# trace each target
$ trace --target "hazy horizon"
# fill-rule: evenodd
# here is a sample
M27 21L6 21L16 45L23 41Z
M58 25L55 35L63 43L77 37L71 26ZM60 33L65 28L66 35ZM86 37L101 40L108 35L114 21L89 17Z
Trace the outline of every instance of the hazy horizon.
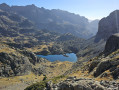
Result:
M11 6L13 5L13 6L15 5L22 6L34 4L35 5L38 7L43 7L47 9L58 9L66 11L77 14L81 16L83 16L89 19L89 20L102 19L102 18L107 16L113 11L117 9L119 9L119 6L117 5L119 2L119 0L115 0L111 1L107 0L103 1L105 0L82 0L84 1L78 0L69 0L71 1L65 0L59 0L61 1L57 0L58 1L54 0L49 0L51 1L43 0L24 0L26 1L22 0L21 1L15 0L9 0L3 1L5 0L0 0L1 5L3 3L5 3Z

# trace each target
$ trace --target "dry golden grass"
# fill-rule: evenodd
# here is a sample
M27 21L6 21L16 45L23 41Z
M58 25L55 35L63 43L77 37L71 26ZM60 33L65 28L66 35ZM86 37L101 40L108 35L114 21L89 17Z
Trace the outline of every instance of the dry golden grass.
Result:
M45 66L46 74L48 78L50 78L62 75L63 74L72 67L73 63L71 62L66 61L64 62L50 62L37 64L34 66L32 67L37 68L39 68L39 66Z
M96 81L106 80L107 81L112 81L113 79L113 78L109 70L108 70L103 73L107 73L107 77L102 77L98 76L100 77L95 77L91 74L87 73L89 72L87 71L82 72L84 71L78 71L71 74L68 76L76 76L77 78L81 78L92 79Z
M31 84L42 81L44 77L45 76L41 75L39 76L32 73L29 73L31 74L20 76L18 76L6 78L0 78L0 87L9 86L13 85L11 86L13 86L17 84L24 83L31 85ZM43 65L47 65L47 69L46 67L47 72L49 71L51 72L46 74L48 79L53 79L51 78L59 76L63 74L65 74L63 73L70 69L73 63L67 61L65 62L55 62L57 63L52 62L42 63ZM65 77L64 77L59 80L64 80L67 78ZM37 66L39 65L35 66L35 67L39 67ZM56 77L55 79L57 79Z
M15 52L15 50L11 48L9 48L9 46L4 44L0 44L0 52L4 52L8 53Z
M48 45L44 44L42 45L38 45L34 47L30 48L27 48L27 50L34 52L40 52L44 50L44 49L48 51L49 51L48 48L48 47L52 47L53 43L49 43Z
M68 76L75 76L79 78L82 78L80 77L85 78L90 78L88 72L89 71L77 71L73 73Z
M65 62L58 62L54 64L55 63L51 63L47 66L50 66L47 68L47 72L48 71L52 72L47 75L49 78L50 78L58 76L63 74L72 67L73 63L67 61Z
M114 80L112 76L110 74L108 77L104 77L100 78L100 77L95 78L96 81L102 81L100 80L110 81Z
M107 76L105 77L98 77L94 80L101 81L101 80L112 81L113 80L113 76L112 76L110 71L108 70L107 70L103 73L107 73Z
M0 81L0 87L12 85L20 83L31 83L32 82L33 83L42 81L44 77L43 75L39 76L32 73L28 74L30 75L18 76L6 78L1 78Z
M117 55L112 59L119 59L119 55Z

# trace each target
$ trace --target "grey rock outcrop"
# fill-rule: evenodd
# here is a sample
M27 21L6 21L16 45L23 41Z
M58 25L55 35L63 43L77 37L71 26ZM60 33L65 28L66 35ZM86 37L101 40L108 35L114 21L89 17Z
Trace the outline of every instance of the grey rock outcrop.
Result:
M39 62L39 60L37 56L33 53L28 51L23 51L22 53L26 56L28 57L30 62L35 65L35 64Z
M23 51L18 54L20 55L11 53L10 54L2 52L0 54L0 77L3 77L16 76L26 75L32 72L35 74L39 75L45 72L45 66L44 66L40 63L46 63L47 61L47 60L42 58L38 58L34 53L26 51ZM36 63L39 64L39 67L37 68L34 67Z
M0 53L0 64L1 62L0 69L0 76L4 77L13 76L24 75L29 73L32 69L31 63L30 62L28 58L28 57L21 56L17 56L13 54L9 55L11 54L4 53Z
M80 48L81 48L77 54L79 60L78 62L79 64L83 62L81 61L87 61L97 56L102 54L103 52L104 51L107 55L110 52L112 52L118 48L117 39L116 40L112 41L109 41L108 39L110 36L119 32L118 28L119 26L119 10L115 10L117 11L113 11L109 16L104 18L99 21L98 31L96 35L97 36L92 37L92 38L87 40L83 42ZM111 45L106 45L106 49L105 50L105 46L107 39L108 41L110 44ZM92 67L96 67L93 64L91 68L90 66L90 70L88 71L92 71ZM114 46L115 48L113 49ZM117 38L117 36L115 37ZM93 63L95 63L94 61ZM115 43L115 46L114 45Z
M109 37L109 39L107 40L104 52L105 55L107 55L117 50L118 48L119 50L119 33L115 34Z
M116 82L100 81L99 83L99 81L95 81L91 79L86 79L82 78L76 79L78 78L71 78L69 79L68 79L64 81L57 84L54 84L50 82L48 82L46 88L43 90L118 90L118 83Z
M99 60L97 64L97 60L95 63L95 60L91 62L91 64L89 66L89 72L93 72L94 77L99 77L97 76L103 77L107 77L108 72L104 72L108 70L109 70L110 75L114 76L113 77L113 79L118 79L119 77L119 72L118 74L119 68L117 67L119 64L119 60L118 59L116 60L111 60L111 58L109 59L102 58L102 62L100 59L100 62ZM91 68L94 67L93 69ZM104 59L106 60L103 60Z
M101 77L105 77L109 74L111 74L113 78L114 79L118 79L119 77L119 72L118 74L119 68L118 69L119 61L118 55L119 43L119 33L115 33L117 34L112 34L114 35L110 36L106 43L104 51L99 55L95 58L91 60L90 61L89 67L88 68L89 72L92 72L93 70L93 75L96 77L100 76ZM108 70L109 70L109 72L104 72Z
M119 27L118 29L119 25L119 10L115 10L117 11L114 11L107 17L100 20L99 25L98 31L95 39L95 42L99 42L101 39L106 40L113 34L118 33L119 33Z
M94 74L95 77L99 76L100 74L112 67L111 62L107 60L108 61L103 61L98 64L96 70L96 72Z

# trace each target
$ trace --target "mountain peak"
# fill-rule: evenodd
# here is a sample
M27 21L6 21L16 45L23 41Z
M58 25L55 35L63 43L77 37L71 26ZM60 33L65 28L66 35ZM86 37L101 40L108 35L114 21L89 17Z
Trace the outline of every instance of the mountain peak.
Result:
M5 3L1 3L3 4L0 4L0 6L6 7L4 6L8 7L10 6Z
M10 6L5 3L1 3L3 4L0 4L0 9L7 11L10 9Z
M99 42L101 40L105 40L105 41L112 35L116 33L119 33L119 10L116 10L111 13L110 14L110 15L105 18L101 19L99 23L99 26L97 34L95 40L95 42Z
M35 4L32 4L30 5L25 6L28 7L33 7L33 8L38 6L35 6Z

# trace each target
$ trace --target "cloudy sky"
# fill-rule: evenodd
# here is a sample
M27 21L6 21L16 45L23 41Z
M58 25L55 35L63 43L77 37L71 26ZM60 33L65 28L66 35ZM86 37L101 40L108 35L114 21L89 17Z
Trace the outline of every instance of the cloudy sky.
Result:
M10 5L25 5L34 4L39 7L43 7L49 9L59 9L68 11L74 13L78 14L82 16L84 16L91 20L98 19L100 19L109 15L109 13L117 9L119 9L119 0L0 0L0 3L6 3Z

